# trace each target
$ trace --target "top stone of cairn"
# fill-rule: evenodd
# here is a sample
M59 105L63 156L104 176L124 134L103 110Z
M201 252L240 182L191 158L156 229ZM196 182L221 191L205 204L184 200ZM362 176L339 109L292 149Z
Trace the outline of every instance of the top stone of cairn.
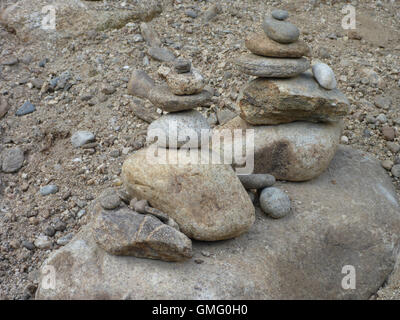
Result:
M263 20L263 29L266 35L271 39L283 44L287 44L295 42L299 39L300 33L299 29L293 24L287 21L278 20L270 16L266 15Z
M289 15L289 14L286 10L274 9L271 14L274 19L280 20L282 21L287 19Z

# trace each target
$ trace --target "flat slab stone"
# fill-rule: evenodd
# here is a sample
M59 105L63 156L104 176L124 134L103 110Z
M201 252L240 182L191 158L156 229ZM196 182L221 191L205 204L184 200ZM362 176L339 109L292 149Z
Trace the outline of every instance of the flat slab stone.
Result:
M310 49L307 44L303 40L299 40L293 43L287 44L282 44L275 41L269 38L264 34L253 34L245 40L245 44L246 48L250 50L254 54L267 57L290 58L299 58L303 56L310 56Z
M295 59L264 57L252 54L248 54L240 57L233 62L238 66L239 70L246 74L255 76L260 77L270 77L285 78L294 77L302 73L310 68L310 64L308 60L304 58L297 58Z
M96 245L87 227L83 227L73 240L64 247L52 253L45 262L43 268L54 267L56 274L56 286L49 288L46 276L49 269L43 269L35 299L166 299L170 300L193 299L367 299L378 290L393 269L399 243L400 209L394 187L389 177L376 159L365 153L346 147L341 147L327 171L317 179L303 183L285 183L278 186L292 198L292 213L279 220L271 219L257 209L256 221L248 233L236 239L211 243L193 241L193 259L178 263L109 255ZM354 290L343 290L342 282L345 275L341 272L346 265L353 266L356 271L356 285ZM204 262L198 265L194 259L199 259Z
M199 93L191 95L177 95L173 94L167 86L157 86L150 90L148 95L148 99L156 106L167 112L174 112L193 109L197 107L206 106L210 103L212 96L211 92L207 90L204 90Z
M318 84L310 72L306 72L296 77L287 79L272 79L258 78L249 82L245 88L243 88L238 98L238 103L241 110L241 117L251 124L274 124L287 123L295 121L310 121L314 122L329 121L338 121L349 112L349 102L345 95L338 89L326 90Z

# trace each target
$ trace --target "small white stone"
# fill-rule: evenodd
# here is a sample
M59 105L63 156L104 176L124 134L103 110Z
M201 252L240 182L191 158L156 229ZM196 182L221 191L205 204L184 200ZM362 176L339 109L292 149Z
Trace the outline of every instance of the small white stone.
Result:
M321 63L315 63L312 68L313 74L316 80L319 84L322 87L329 90L335 89L337 84L336 81L335 76L333 71L327 64Z
M342 136L341 139L341 143L344 144L348 144L349 140L347 136Z

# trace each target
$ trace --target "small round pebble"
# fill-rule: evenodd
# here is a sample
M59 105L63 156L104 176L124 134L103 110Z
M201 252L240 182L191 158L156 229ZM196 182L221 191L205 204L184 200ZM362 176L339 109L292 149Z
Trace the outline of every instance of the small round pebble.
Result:
M333 70L326 64L322 63L318 63L312 66L312 70L314 77L321 87L322 87L329 90L335 89L337 84L335 76Z
M143 213L142 214L146 213L145 207L149 205L147 201L147 200L142 199L144 200L140 200L136 202L135 202L134 206L134 210L139 213Z
M54 185L47 185L45 186L40 188L40 194L44 196L51 194L54 194L58 192L58 186Z
M282 20L282 21L287 19L289 15L289 13L285 10L275 9L277 10L273 10L271 14L273 18L277 19L278 20Z
M278 219L283 217L290 213L291 209L291 202L287 194L280 189L275 187L269 187L271 188L266 188L261 192L260 199L260 205L263 211L268 215L273 218Z
M394 164L393 161L389 160L383 160L381 163L382 167L387 170L391 170Z
M398 178L400 177L400 164L398 164L394 165L391 169L391 173L394 174L392 175Z
M105 190L100 197L100 204L103 208L107 210L111 210L115 209L119 207L121 203L121 200L118 193L116 191L112 190Z
M12 173L16 172L22 167L24 160L24 152L18 147L14 147L16 148L7 149L3 152L2 157L3 158L2 165L2 170L7 173Z

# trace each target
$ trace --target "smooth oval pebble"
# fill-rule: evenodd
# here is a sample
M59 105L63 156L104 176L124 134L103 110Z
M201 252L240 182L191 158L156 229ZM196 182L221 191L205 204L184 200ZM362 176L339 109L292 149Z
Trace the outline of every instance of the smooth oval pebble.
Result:
M289 15L288 11L284 10L276 9L277 10L273 10L271 14L273 18L278 20L282 20L282 21L287 19Z
M266 188L261 192L260 199L260 205L263 211L271 217L277 219L281 218L285 216L290 213L291 207L291 203L289 198L287 194L279 188L272 187L270 188Z
M40 188L40 194L44 196L51 194L53 194L57 193L59 189L58 188L56 185L47 185L45 186Z
M275 177L269 174L251 174L247 175L238 175L238 177L241 182L245 188L246 189L260 189L268 187L271 187L276 182Z
M273 40L277 41L277 42L286 44L287 43L292 43L298 40L300 35L299 29L293 24L289 22L285 21L280 21L269 17L265 17L263 23L263 29L267 36Z
M335 89L337 84L336 82L335 75L333 71L327 64L322 63L318 63L314 65L313 65L312 69L314 77L321 87L322 87L329 90Z

